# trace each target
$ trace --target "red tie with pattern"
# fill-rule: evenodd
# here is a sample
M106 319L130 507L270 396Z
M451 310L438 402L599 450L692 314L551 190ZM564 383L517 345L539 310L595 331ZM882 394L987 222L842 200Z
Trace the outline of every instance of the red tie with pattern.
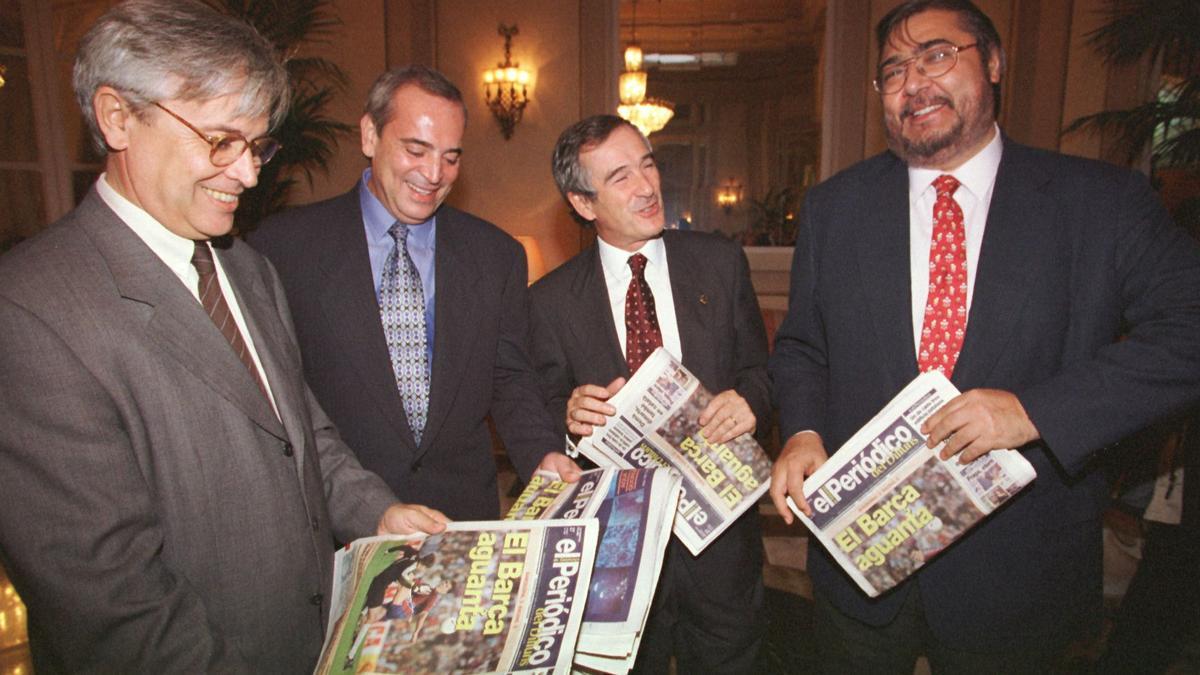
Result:
M645 256L639 253L627 259L632 271L632 277L627 291L625 309L626 339L626 358L630 373L634 373L652 352L663 344L656 313L653 295L644 277L644 271L648 260Z
M920 371L940 370L948 379L952 374L964 340L967 318L967 267L965 233L963 212L952 196L961 184L952 175L941 175L933 183L937 196L933 211L933 233L930 250L928 298L926 304L918 357Z

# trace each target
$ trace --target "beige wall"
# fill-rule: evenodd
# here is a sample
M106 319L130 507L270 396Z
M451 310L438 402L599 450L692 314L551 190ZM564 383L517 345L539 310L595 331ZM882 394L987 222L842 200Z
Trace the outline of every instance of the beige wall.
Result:
M437 67L461 87L468 105L469 122L464 143L464 170L450 200L453 205L496 223L511 234L536 236L549 266L554 266L579 250L578 228L573 225L550 173L550 156L559 132L580 117L579 49L579 4L552 0L500 0L483 3L470 0L441 0L437 14ZM531 72L530 102L511 139L505 140L483 99L481 72L503 60L503 39L496 33L499 23L519 25L520 33L513 39L513 59Z
M302 179L293 193L292 203L305 203L330 197L347 191L358 178L366 164L361 152L357 128L368 90L374 79L385 67L384 3L380 0L334 0L333 5L343 25L334 29L329 43L312 45L302 54L327 58L342 68L348 79L346 91L334 99L328 111L329 116L354 126L352 133L341 138L338 150L329 166L327 174L315 174L312 189Z
M419 61L441 69L464 90L469 112L464 169L449 203L493 221L512 234L535 236L551 269L575 253L588 237L571 219L554 186L548 164L554 141L564 127L583 116L615 108L615 76L620 71L616 0L334 0L343 23L331 43L312 50L339 63L349 76L348 92L335 103L334 116L356 125L369 84L386 66ZM1092 157L1110 156L1105 140L1081 135L1059 137L1060 129L1078 116L1137 100L1146 85L1146 67L1111 72L1094 54L1082 37L1098 25L1104 0L978 0L997 25L1009 55L1000 125L1020 142ZM838 0L828 5L823 79L808 86L822 86L822 178L886 147L878 98L869 85L877 58L872 27L899 0ZM503 42L495 30L500 22L519 25L512 56L533 72L532 101L512 139L505 142L483 101L480 73L501 59ZM732 176L749 188L760 187L763 149L749 144L746 126L770 123L765 107L758 116L748 115L744 100L719 111L721 125L732 133L708 141L714 164L702 179L707 189ZM301 185L294 201L303 202L338 194L353 185L364 165L356 133L344 139L327 177L319 175L312 191ZM734 231L739 224L713 209L712 224ZM732 172L722 158L731 160L742 172Z
M338 0L334 3L343 23L329 44L315 47L311 53L335 60L346 72L349 82L346 94L338 99L330 114L356 127L366 94L375 77L388 66L419 62L436 67L460 87L468 106L463 172L447 202L495 223L513 235L532 235L537 239L550 269L580 250L582 233L571 219L555 187L548 164L557 135L572 122L615 103L615 88L609 85L617 72L615 3L604 0L492 0ZM496 33L499 23L519 25L520 33L513 39L513 59L533 74L528 107L512 138L506 141L483 99L481 73L503 59L503 38ZM314 187L300 186L293 201L302 203L339 194L354 184L364 167L357 131L342 139L327 176L318 176Z

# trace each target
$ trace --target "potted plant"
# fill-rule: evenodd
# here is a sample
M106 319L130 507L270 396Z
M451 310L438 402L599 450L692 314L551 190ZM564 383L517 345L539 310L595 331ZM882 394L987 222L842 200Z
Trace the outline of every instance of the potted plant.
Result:
M1162 83L1154 98L1133 108L1100 112L1076 119L1063 133L1081 131L1106 134L1114 139L1130 164L1149 151L1151 163L1151 176L1167 204L1182 224L1199 234L1197 215L1200 211L1200 4L1192 0L1110 0L1106 9L1107 22L1088 35L1089 42L1109 65L1131 65L1146 59L1162 68Z
M276 157L262 168L257 186L246 192L235 215L235 227L243 235L268 215L283 208L287 204L289 193L302 173L311 186L315 170L325 170L336 149L338 138L354 127L331 118L327 112L329 102L346 88L346 76L334 62L324 58L297 56L301 45L327 42L332 32L340 23L330 0L206 0L217 10L238 17L250 24L275 45L288 73L292 89L292 98L285 118L273 135L283 145Z

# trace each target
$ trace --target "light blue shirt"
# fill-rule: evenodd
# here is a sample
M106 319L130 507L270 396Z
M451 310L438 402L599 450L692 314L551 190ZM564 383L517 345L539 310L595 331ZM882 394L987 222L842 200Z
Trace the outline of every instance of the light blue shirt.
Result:
M359 184L359 197L375 292L377 301L384 267L388 258L396 245L389 231L396 220L368 188L372 169L366 168ZM424 293L428 365L432 368L434 348L436 216L423 223L408 226L407 248L419 275Z

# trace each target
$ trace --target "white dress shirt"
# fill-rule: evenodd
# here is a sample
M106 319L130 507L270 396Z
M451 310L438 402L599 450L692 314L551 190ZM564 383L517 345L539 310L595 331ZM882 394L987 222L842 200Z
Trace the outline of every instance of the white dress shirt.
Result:
M995 181L1004 145L997 125L993 125L994 135L990 142L974 156L949 174L961 182L953 197L963 211L966 242L968 287L967 292L968 319L982 242ZM929 259L933 233L933 207L936 200L936 190L932 183L945 172L935 169L909 167L910 277L914 357L919 351L926 304L929 292ZM816 433L811 430L803 430L792 436L804 433Z
M106 174L102 174L96 184L97 192L101 198L117 215L179 279L199 303L199 274L191 262L194 253L195 243L170 231L147 212L121 195L107 183ZM278 417L270 382L264 371L251 334L248 330L231 282L224 272L219 256L214 254L213 258L224 297L237 326L248 348L259 375L269 395L269 399Z
M961 183L953 196L963 212L966 241L967 269L967 299L968 319L986 222L1003 147L998 127L994 127L994 135L991 141L973 157L950 173ZM920 347L920 340L929 288L929 261L933 230L933 209L937 194L932 182L945 173L935 169L909 167L911 304L914 344L914 354Z
M628 288L633 275L627 260L638 252L647 258L644 276L653 295L657 319L665 348L678 360L682 361L681 343L675 312L665 248L661 237L648 241L637 251L631 253L610 245L598 237L597 242L613 318L622 354L626 353L625 305Z

